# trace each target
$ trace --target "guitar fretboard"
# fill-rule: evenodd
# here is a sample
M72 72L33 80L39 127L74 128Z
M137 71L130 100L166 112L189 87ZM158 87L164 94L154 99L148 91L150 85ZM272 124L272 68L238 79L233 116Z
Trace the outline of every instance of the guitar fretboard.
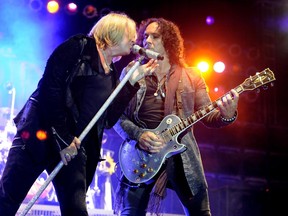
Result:
M213 110L217 108L217 102L221 100L224 97L231 93L232 92L228 92L213 102L206 106L200 109L185 119L182 119L181 122L162 132L162 137L167 141L171 140L173 136L183 132L184 131L203 118L210 114ZM268 68L255 75L248 78L241 84L235 88L233 89L235 90L240 94L248 90L253 90L263 85L271 82L275 80L275 78L273 72Z

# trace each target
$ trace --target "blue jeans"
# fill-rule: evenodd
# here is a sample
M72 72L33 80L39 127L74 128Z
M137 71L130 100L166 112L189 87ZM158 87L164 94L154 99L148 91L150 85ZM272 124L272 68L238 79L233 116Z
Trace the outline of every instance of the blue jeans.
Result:
M179 155L173 157L168 160L167 166L169 167L167 170L168 178L167 187L175 191L183 207L185 214L189 216L211 216L210 207L207 189L199 190L201 191L193 196L188 185L183 169L181 158L180 159ZM128 187L124 192L123 203L123 207L121 211L121 216L146 216L146 210L149 200L149 196L152 189L155 183L155 182L147 185L143 184L139 187Z

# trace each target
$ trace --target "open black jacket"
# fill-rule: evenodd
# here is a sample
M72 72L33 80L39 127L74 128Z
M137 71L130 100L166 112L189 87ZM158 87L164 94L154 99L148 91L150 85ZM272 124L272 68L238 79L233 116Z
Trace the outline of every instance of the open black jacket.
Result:
M113 70L110 74L106 75L100 61L96 47L95 40L84 35L77 35L70 38L56 48L48 59L42 79L39 81L37 89L31 96L22 110L15 119L15 121L18 131L18 136L22 132L28 130L33 137L38 129L44 129L48 135L48 139L54 140L53 145L55 145L59 151L69 145L75 136L79 136L113 91L117 85L119 76L114 65L112 65ZM131 99L139 88L138 83L135 88L127 82L107 109L83 140L82 143L84 147L91 144L97 146L97 154L100 155L101 142L104 128L111 128L124 110Z

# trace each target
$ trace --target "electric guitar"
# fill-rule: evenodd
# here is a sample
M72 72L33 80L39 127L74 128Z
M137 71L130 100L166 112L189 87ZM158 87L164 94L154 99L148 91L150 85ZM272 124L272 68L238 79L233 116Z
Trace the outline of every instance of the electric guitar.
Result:
M120 167L124 175L130 182L137 183L148 183L157 173L166 159L176 154L182 153L186 150L186 146L177 141L179 135L200 120L209 114L215 109L217 108L217 101L222 99L223 96L210 104L197 111L185 119L181 119L177 116L172 114L171 115L167 115L155 129L144 129L153 132L164 140L165 144L164 149L163 147L159 153L150 153L139 148L136 141L132 140L128 142L126 141L121 144L119 151L119 161ZM249 77L241 84L235 88L234 88L239 94L245 91L252 90L271 82L275 80L273 72L268 68L260 72L256 73L256 75ZM229 92L224 95L231 94Z

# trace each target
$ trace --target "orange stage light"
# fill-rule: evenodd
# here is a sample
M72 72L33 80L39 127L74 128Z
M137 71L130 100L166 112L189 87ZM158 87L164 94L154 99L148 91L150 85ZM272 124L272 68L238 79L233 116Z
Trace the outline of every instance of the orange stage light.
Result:
M47 135L46 131L40 130L39 129L36 133L36 137L41 141L46 140L47 139Z

